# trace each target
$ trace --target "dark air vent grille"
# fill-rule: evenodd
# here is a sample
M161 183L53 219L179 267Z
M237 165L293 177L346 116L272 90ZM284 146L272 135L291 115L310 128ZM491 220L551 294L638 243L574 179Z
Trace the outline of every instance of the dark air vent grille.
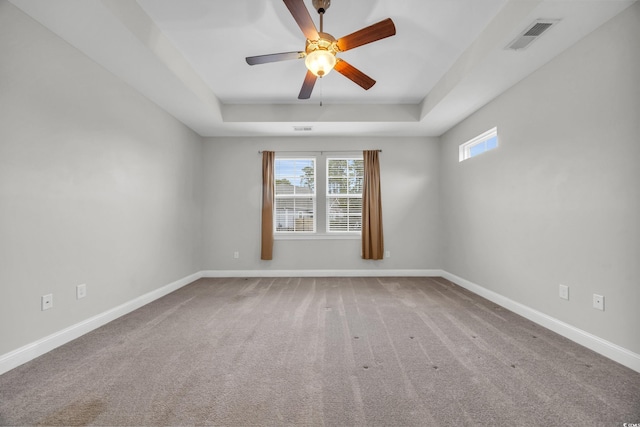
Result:
M553 23L544 23L538 22L540 23L537 23L530 29L523 35L525 36L539 36L545 31L553 25Z
M507 46L507 49L516 50L520 50L527 47L551 27L558 23L560 20L537 20L525 28L525 30L514 40Z

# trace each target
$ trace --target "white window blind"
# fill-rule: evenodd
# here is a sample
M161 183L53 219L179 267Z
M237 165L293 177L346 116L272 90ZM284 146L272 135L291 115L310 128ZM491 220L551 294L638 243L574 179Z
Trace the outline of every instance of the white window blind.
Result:
M360 232L362 228L362 194L364 171L364 163L362 158L328 158L327 163L327 179L326 184L327 198L326 202L327 210L327 232Z
M275 204L274 227L275 233L311 233L316 231L316 173L315 158L275 158Z

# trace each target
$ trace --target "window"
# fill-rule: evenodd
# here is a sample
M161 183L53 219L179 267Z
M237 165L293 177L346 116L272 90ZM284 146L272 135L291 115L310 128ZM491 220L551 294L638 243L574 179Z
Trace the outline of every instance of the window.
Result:
M274 229L276 233L316 232L316 191L315 187L316 175L315 158L275 158L275 202Z
M498 142L497 128L494 128L480 135L465 143L460 145L459 150L459 161L461 162L490 150L497 148Z
M343 154L339 157L321 153L311 156L293 154L289 157L276 155L275 163L274 236L280 239L348 239L359 238L362 227L362 193L364 178L364 163L362 155L357 152Z
M362 195L364 168L363 158L328 158L327 163L326 199L327 213L327 232L360 232L362 228Z

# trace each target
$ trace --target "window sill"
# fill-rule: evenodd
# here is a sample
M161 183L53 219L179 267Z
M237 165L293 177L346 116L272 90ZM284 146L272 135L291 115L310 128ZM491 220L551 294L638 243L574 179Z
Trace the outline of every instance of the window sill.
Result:
M274 234L274 240L361 240L361 234L359 233L356 234L352 233L330 233L332 234L324 233L301 233L297 234Z

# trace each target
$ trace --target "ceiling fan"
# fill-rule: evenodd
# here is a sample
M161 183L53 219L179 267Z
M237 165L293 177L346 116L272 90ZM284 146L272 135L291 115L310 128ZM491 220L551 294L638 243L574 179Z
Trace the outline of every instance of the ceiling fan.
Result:
M283 0L295 20L307 39L305 51L289 52L247 57L246 60L249 65L253 65L297 59L305 59L305 64L308 70L303 83L298 99L309 99L318 77L322 77L334 69L366 90L371 88L377 82L342 59L337 57L336 54L382 39L395 35L396 31L393 21L389 18L338 39L336 39L330 34L323 32L323 18L324 14L331 4L331 0L312 0L313 5L320 16L320 32L316 27L303 0Z

